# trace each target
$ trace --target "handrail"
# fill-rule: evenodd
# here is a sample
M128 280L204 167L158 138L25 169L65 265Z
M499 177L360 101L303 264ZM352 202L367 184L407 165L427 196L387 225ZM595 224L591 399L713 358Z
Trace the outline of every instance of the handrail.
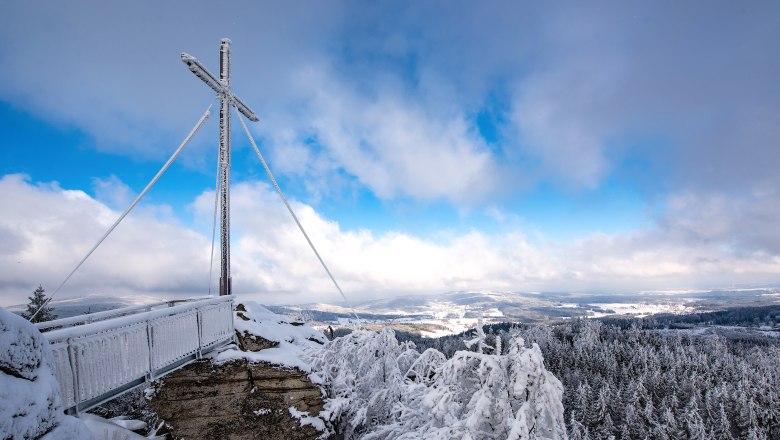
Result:
M164 306L171 307L176 303L197 301L213 297L200 297L178 300L161 301L141 305L131 306L88 314L80 315L48 321L38 323L34 324L39 331L44 332L50 329L61 327L68 327L81 324L90 323L127 315L150 311L155 308Z
M149 321L158 318L177 314L201 307L206 305L217 304L225 302L232 302L232 296L220 296L203 300L190 302L176 306L163 309L129 315L87 324L54 330L44 333L44 335L50 342L64 340L103 332L141 322Z

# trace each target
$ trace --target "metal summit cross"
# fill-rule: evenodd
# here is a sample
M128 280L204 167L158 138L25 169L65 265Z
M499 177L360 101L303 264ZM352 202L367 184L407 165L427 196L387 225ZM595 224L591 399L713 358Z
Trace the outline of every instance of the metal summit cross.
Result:
M220 75L218 79L212 74L194 57L186 53L181 53L181 59L192 72L216 92L220 100L220 108L219 125L220 129L219 154L219 180L220 192L219 197L221 209L220 218L220 244L221 248L220 295L230 295L232 291L232 281L230 275L230 213L229 209L230 195L230 165L231 161L230 134L230 107L234 106L251 121L257 122L258 118L230 89L231 82L230 77L231 64L230 55L230 39L222 38L220 49Z

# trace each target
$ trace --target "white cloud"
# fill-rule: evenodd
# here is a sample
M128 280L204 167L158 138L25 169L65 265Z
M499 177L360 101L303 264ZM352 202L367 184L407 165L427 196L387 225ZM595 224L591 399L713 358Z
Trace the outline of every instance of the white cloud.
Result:
M431 113L417 102L407 99L395 91L380 85L371 97L362 96L321 70L307 70L298 78L309 98L302 119L308 122L319 143L326 149L330 163L356 177L381 198L390 199L400 195L424 199L443 198L458 202L469 202L495 190L498 185L499 170L483 141L456 109L445 115Z
M133 3L111 5L88 0L64 5L49 5L20 3L4 5L0 21L0 58L5 68L0 71L0 97L55 123L75 126L93 137L99 150L144 158L160 158L163 154L155 148L160 145L176 144L214 97L213 92L187 70L178 57L183 50L196 56L214 73L218 73L218 51L221 37L231 37L234 41L233 75L236 92L256 110L264 110L260 103L278 104L280 92L287 94L293 86L285 81L290 68L305 60L311 60L330 33L341 12L341 6L312 3L304 7L237 1L220 5L216 14L214 4L207 2L168 2L163 4Z
M134 199L131 188L114 175L104 178L93 178L92 181L96 199L101 202L113 208L123 208L129 205L132 200Z
M5 248L0 257L0 291L4 303L25 302L29 287L41 283L50 291L56 287L117 218L119 214L81 191L61 189L57 184L32 184L22 175L5 175L0 182L0 203L4 213L0 221L0 229L13 245ZM139 209L124 221L74 276L66 287L64 293L96 293L114 294L129 292L143 293L160 292L199 294L207 289L208 274L203 275L203 267L208 268L208 241L200 235L183 227L176 220L154 216L147 207Z
M585 69L571 66L556 72L545 72L525 81L513 104L512 122L520 134L518 141L534 156L539 157L543 174L555 176L559 180L576 187L597 187L610 171L605 151L607 138L613 125L602 120L594 111L600 109L609 98L609 92L614 86L610 78L603 77L611 69L603 64Z
M475 231L439 243L396 231L378 235L366 230L343 231L335 221L325 219L309 206L293 201L293 206L316 246L351 299L468 289L537 290L610 290L633 291L647 288L708 287L738 283L780 283L780 250L766 244L779 242L773 218L752 219L751 232L735 246L727 239L751 217L750 211L735 211L731 202L692 199L682 195L670 203L676 205L656 227L617 235L596 234L569 244L553 244L531 240L520 231L501 235L490 235ZM5 304L22 303L39 282L51 291L119 214L80 191L62 189L56 184L34 184L21 175L8 175L0 179L0 203L5 213L0 220L0 301ZM208 282L209 239L167 217L152 214L160 211L153 206L142 206L117 229L64 289L62 296L93 293L175 296L205 294ZM338 295L273 190L262 182L236 184L232 189L233 255L233 283L236 294L251 295L267 303L290 303L310 301L339 301ZM193 202L194 211L200 216L211 219L214 193L205 192ZM711 225L710 219L728 218L727 225Z
M557 13L545 13L539 38L536 63L525 76L513 77L512 116L515 144L540 158L542 175L577 186L598 187L624 164L625 156L642 164L638 171L649 170L655 192L665 190L663 184L703 191L749 190L754 184L776 185L780 182L772 164L780 160L780 149L774 148L780 135L780 92L772 80L780 74L780 60L767 55L773 50L768 43L780 37L776 22L780 9L776 3L744 7L727 2L671 4L607 3L562 9ZM621 175L619 179L636 181L645 176Z
M775 256L780 255L780 231L777 227L777 220L780 216L780 192L776 189L754 188L750 191L734 194L715 192L705 193L688 191L672 194L667 203L667 210L660 222L663 231L680 242L694 245L705 244L714 244L727 247L733 252L742 255L758 255Z

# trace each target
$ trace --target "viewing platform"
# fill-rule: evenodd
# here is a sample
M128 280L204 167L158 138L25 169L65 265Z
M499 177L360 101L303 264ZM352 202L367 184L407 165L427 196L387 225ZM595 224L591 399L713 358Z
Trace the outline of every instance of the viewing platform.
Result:
M78 414L190 363L207 353L234 341L233 306L233 295L223 296L161 302L72 317L35 324L50 344L53 356L55 374L59 383L64 407L68 414Z

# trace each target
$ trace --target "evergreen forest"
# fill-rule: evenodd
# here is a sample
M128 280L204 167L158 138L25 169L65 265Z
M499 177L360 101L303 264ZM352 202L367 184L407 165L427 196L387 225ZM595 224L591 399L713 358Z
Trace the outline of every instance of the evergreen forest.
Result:
M654 319L587 320L579 319L553 325L537 326L518 326L508 324L485 326L488 340L507 337L509 329L520 334L527 344L538 344L544 357L545 367L562 381L564 390L563 402L568 433L571 440L592 439L780 439L780 340L752 332L750 337L699 329L676 329ZM430 346L448 355L463 347L463 341L471 337L474 331L430 341L399 334L399 339L412 338L420 350ZM758 309L713 315L714 320L729 316L729 324L759 324L755 316L767 317L767 310ZM686 322L701 322L701 318L682 318ZM734 321L733 316L743 316L743 321Z

